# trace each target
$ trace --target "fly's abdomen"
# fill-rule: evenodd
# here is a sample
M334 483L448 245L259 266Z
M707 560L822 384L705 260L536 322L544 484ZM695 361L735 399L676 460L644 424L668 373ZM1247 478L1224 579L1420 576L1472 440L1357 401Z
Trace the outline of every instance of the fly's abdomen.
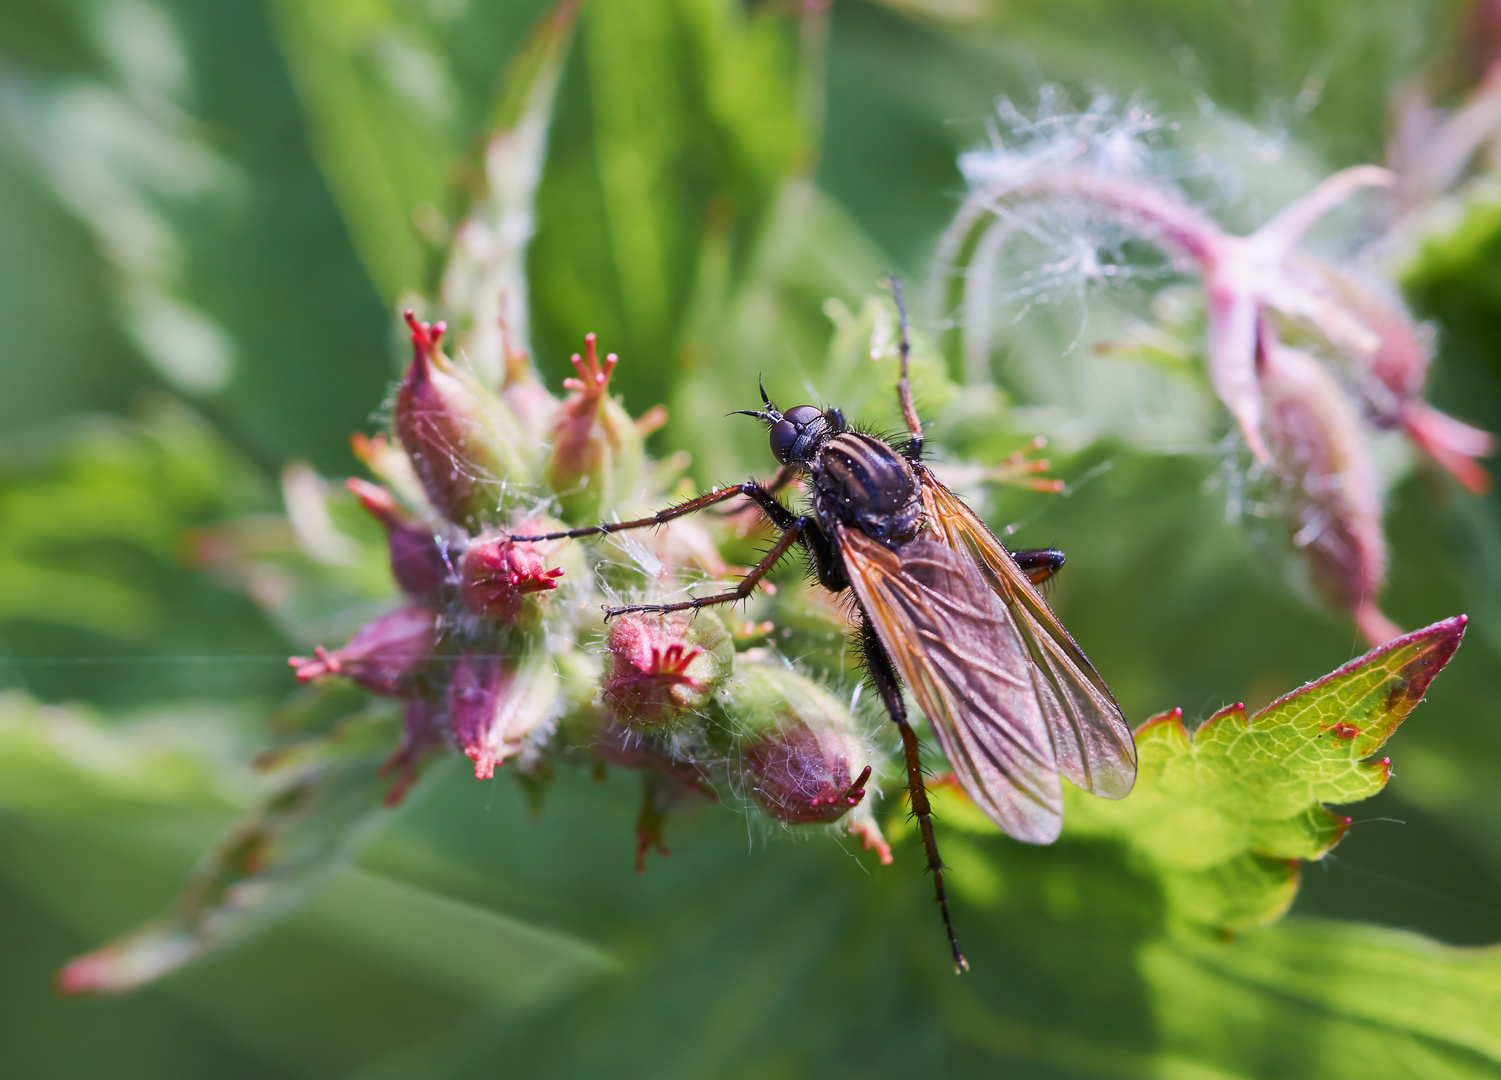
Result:
M829 440L820 449L811 471L815 510L823 521L837 520L889 546L896 546L915 538L921 522L920 484L910 464L888 444L871 436L845 432Z

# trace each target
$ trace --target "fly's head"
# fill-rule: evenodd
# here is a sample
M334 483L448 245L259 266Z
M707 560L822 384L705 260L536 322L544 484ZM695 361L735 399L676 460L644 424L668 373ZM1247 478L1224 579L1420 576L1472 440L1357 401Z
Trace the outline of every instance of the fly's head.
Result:
M839 409L819 410L816 406L805 405L794 407L784 413L778 410L768 397L763 385L761 395L766 408L762 410L737 410L736 414L755 416L770 425L769 436L772 453L782 465L808 466L823 444L829 439L845 430L844 417Z

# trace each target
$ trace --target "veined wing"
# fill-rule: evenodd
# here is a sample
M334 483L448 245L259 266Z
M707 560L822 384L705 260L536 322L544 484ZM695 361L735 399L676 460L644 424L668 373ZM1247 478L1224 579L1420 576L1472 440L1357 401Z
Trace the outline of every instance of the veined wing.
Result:
M1137 756L1133 736L1112 694L1038 591L979 517L926 469L922 474L925 515L934 536L956 551L973 559L993 592L1005 607L1025 646L1038 697L1054 747L1058 771L1078 787L1105 798L1123 798L1135 784Z
M1034 684L1028 650L1013 621L971 558L928 538L915 540L894 551L856 531L835 525L835 538L857 597L903 680L907 683L968 795L1008 834L1028 843L1051 843L1061 830L1062 798L1053 745Z

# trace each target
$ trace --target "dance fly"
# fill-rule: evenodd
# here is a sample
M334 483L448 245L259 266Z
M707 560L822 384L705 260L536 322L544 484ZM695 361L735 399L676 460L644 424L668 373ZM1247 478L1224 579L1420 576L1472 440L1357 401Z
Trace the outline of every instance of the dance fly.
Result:
M630 612L670 613L743 600L794 546L806 551L820 585L834 593L853 592L866 670L903 742L911 807L919 826L957 972L969 968L955 935L914 732L900 687L908 687L965 792L1002 830L1021 842L1045 844L1058 838L1062 820L1062 778L1099 797L1119 798L1131 791L1136 775L1136 751L1131 731L1109 689L1056 617L1037 587L1064 563L1055 550L1009 552L965 503L923 461L924 437L910 388L907 320L899 283L893 283L901 318L899 401L909 437L899 445L852 429L839 409L802 405L781 412L761 389L764 409L738 411L767 423L771 450L783 468L769 484L753 480L704 495L645 518L514 539L528 541L606 534L657 525L736 497L750 499L780 533L775 543L732 591L680 602L609 607L606 618ZM811 494L802 514L785 507L775 493L802 476Z

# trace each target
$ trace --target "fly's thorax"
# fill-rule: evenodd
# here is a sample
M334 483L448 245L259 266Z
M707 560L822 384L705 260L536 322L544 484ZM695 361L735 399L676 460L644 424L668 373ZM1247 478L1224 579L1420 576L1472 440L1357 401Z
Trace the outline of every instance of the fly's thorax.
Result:
M916 537L922 522L921 484L911 464L889 444L872 436L846 431L824 443L810 466L813 505L822 524L843 523L888 546L896 547Z

